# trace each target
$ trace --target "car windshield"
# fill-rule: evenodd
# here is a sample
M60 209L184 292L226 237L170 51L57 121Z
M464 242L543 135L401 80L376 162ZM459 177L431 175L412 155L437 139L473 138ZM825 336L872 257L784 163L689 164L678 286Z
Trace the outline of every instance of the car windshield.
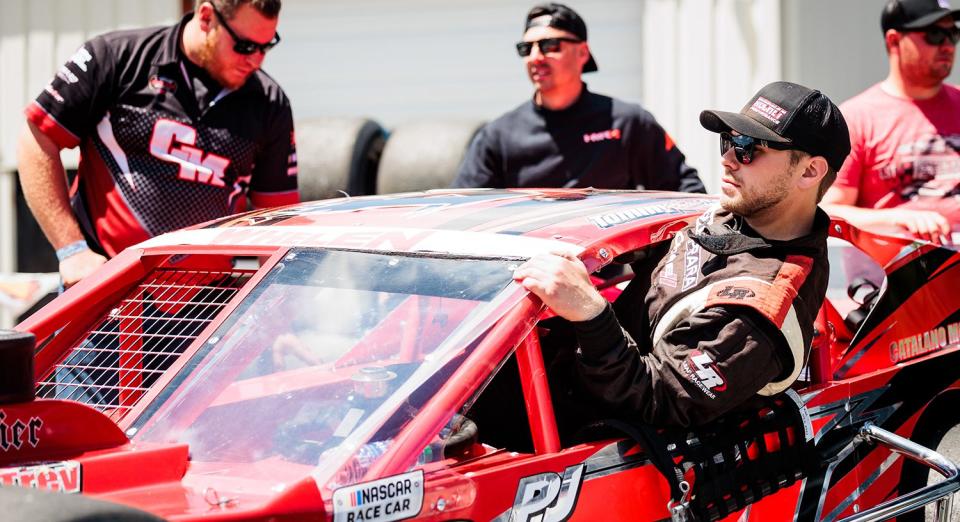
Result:
M189 443L192 469L204 463L293 463L314 466L322 465L338 446L383 448L409 421L465 358L497 318L498 303L517 292L502 292L510 284L514 261L499 259L465 259L331 250L303 249L291 250L250 293L133 425L134 441Z

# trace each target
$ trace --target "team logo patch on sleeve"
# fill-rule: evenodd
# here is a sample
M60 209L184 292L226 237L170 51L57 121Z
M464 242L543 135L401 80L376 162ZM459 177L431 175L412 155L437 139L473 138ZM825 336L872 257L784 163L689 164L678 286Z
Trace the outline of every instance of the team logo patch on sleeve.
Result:
M698 350L692 350L687 358L680 366L681 370L688 379L708 397L711 399L716 399L716 393L723 392L727 386L725 378L719 370L717 364L711 356Z
M337 489L333 494L334 522L351 522L372 521L385 522L402 520L416 516L421 510L424 492L423 471L419 470L378 480Z
M745 287L728 285L716 293L717 297L722 297L735 300L743 300L757 296L755 292L749 288Z

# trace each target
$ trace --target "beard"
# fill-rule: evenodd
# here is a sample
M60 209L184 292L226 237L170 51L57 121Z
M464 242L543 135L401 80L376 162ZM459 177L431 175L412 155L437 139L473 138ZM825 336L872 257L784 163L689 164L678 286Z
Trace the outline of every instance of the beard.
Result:
M722 195L719 203L723 209L740 216L748 218L756 216L772 208L777 205L789 196L789 188L794 169L791 168L776 179L763 190L756 190L744 191L742 184L739 191L732 196ZM734 177L728 171L727 176Z
M217 41L212 35L208 35L204 42L203 46L198 50L198 55L201 61L200 65L209 75L223 87L228 89L235 90L241 87L246 81L247 77L245 77L239 82L227 76L224 70L223 62L217 58Z

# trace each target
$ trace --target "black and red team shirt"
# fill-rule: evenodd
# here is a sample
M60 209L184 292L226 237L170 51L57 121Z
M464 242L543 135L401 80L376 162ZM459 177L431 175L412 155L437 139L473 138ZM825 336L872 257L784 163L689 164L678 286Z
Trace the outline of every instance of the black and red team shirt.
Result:
M85 43L59 70L51 82L26 109L26 117L61 148L81 147L80 169L71 189L71 203L90 246L112 257L126 247L165 232L227 215L246 208L247 196L255 207L269 207L298 202L297 167L292 114L289 101L279 85L263 71L256 71L239 90L225 90L186 58L180 45L183 28L192 15L188 15L175 26L106 33Z

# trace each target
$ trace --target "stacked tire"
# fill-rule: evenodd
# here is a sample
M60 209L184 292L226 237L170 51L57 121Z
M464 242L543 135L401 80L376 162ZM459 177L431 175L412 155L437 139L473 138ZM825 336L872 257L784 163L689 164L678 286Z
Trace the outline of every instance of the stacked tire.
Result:
M301 120L296 122L296 129L300 195L303 201L341 197L345 195L356 196L373 194L375 190L376 174L387 136L385 130L376 122L363 118L337 118L332 117Z
M413 122L400 125L392 131L384 149L377 176L376 190L378 194L418 191L448 187L452 182L472 140L484 122L470 120L468 121L431 121Z

